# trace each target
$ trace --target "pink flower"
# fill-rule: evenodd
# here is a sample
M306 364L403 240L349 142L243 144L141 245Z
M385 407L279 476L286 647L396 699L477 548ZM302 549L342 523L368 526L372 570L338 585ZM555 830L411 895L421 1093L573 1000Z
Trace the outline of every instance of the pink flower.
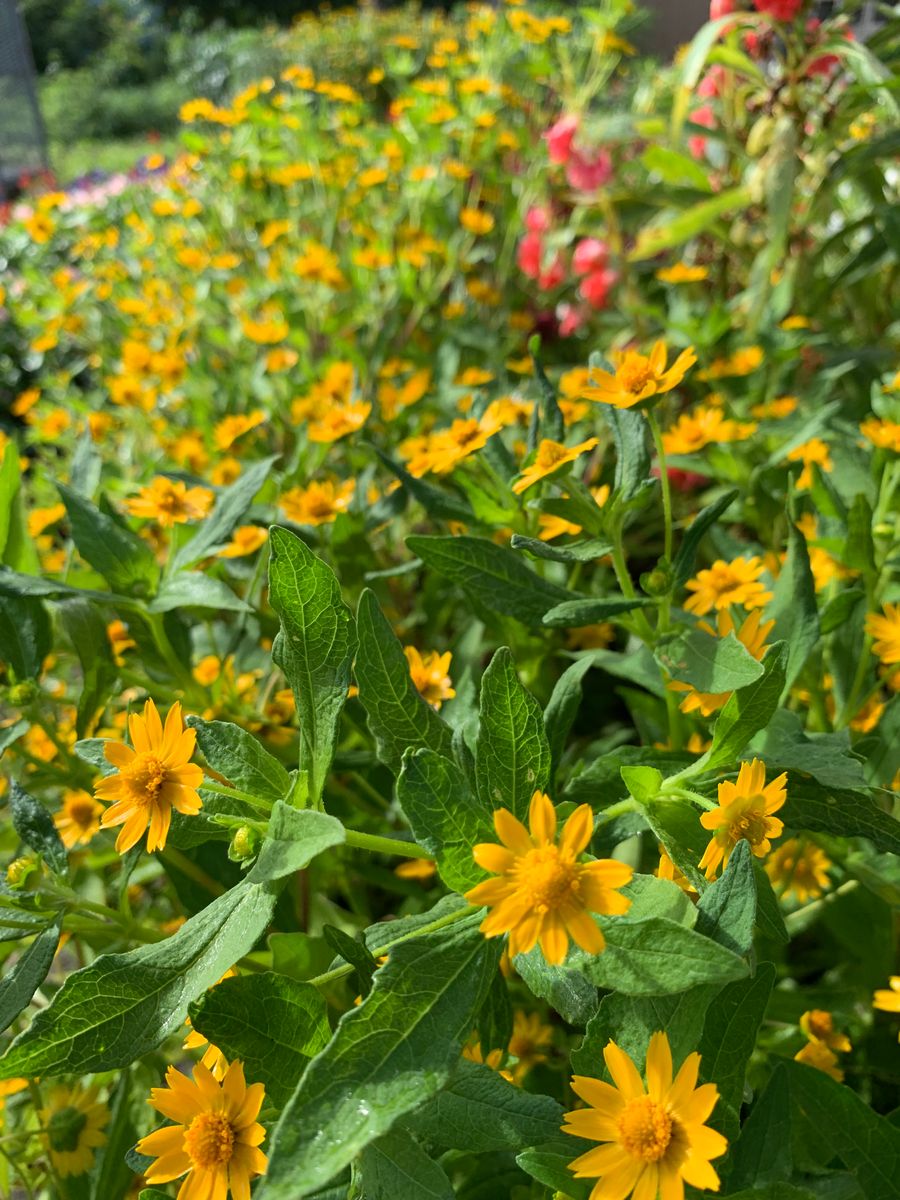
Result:
M710 0L709 15L709 20L716 20L734 12L736 7L734 0Z
M690 119L693 123L710 129L715 128L717 122L712 107L705 105L693 111L690 115ZM688 138L688 147L691 154L695 159L702 159L705 153L707 139L701 135L694 135Z
M561 255L557 255L550 267L540 275L538 281L539 287L545 290L551 290L559 286L566 279L566 272L564 263Z
M605 265L608 258L608 247L606 243L596 238L585 238L578 242L575 248L573 256L573 267L576 274L584 275Z
M708 69L698 84L697 91L698 96L705 98L711 98L720 95L726 74L725 68L717 64Z
M516 254L517 264L522 272L531 279L538 279L541 273L543 249L543 243L539 234L535 232L528 232L523 236L518 245Z
M559 320L559 333L561 337L568 337L573 335L585 321L585 311L568 304L561 304L558 308L557 313Z
M612 175L612 159L608 152L602 149L593 152L589 157L573 149L566 164L566 177L571 187L581 191L595 191L609 181Z
M546 232L551 227L551 214L548 208L541 206L531 206L525 217L525 226L530 233L538 234Z
M804 0L753 0L757 11L781 22L788 22L793 21L804 4Z
M548 155L551 162L563 164L568 161L572 151L572 143L579 124L579 117L570 114L562 117L553 124L543 135L548 147Z
M609 292L618 279L617 273L610 268L604 267L585 276L579 287L579 293L592 308L599 310L606 307Z

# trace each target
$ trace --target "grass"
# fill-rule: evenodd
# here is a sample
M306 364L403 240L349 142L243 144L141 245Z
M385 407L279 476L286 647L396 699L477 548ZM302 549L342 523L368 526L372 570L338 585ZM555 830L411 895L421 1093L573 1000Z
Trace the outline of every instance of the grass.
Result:
M59 141L50 141L50 164L60 184L65 185L93 171L99 171L108 174L129 170L148 154L159 153L169 157L178 153L180 146L177 136L169 136L153 139L145 135L118 139L82 140L69 144Z

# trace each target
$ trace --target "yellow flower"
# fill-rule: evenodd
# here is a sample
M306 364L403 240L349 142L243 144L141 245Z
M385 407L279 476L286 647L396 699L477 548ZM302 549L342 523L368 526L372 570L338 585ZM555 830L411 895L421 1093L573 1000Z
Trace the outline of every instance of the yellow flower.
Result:
M887 665L900 663L900 604L885 603L881 614L871 613L866 616L865 632L875 640L871 650Z
M197 791L203 780L202 768L189 762L194 752L196 737L195 731L184 727L180 702L174 703L168 712L164 728L153 700L148 698L142 715L131 713L128 724L133 748L119 742L107 742L104 757L116 768L116 772L98 781L94 788L96 796L105 802L116 801L104 813L100 824L105 828L123 825L116 842L116 851L124 853L136 844L148 828L147 852L164 848L173 808L185 815L194 815L200 811L201 801Z
M737 638L757 661L761 661L767 648L766 639L774 626L774 620L761 625L762 612L757 608L744 619L739 629L736 629L729 609L720 609L717 615L717 630L713 630L706 622L700 622L700 628L710 634L723 638L734 632ZM733 693L729 692L713 694L699 692L686 682L674 680L668 683L669 690L688 693L679 706L681 711L687 713L699 711L703 717L708 717L723 707Z
M794 1060L808 1066L822 1071L839 1083L844 1080L844 1072L837 1066L838 1060L834 1052L823 1043L818 1041L810 1041L794 1056Z
M639 1200L683 1200L685 1183L700 1189L719 1190L720 1180L710 1161L726 1153L728 1143L722 1135L705 1124L720 1097L715 1083L697 1084L701 1057L696 1051L687 1057L674 1078L670 1045L665 1032L655 1032L650 1039L646 1063L646 1087L633 1061L614 1041L609 1041L603 1053L613 1084L589 1077L574 1076L572 1090L590 1106L566 1113L563 1132L606 1144L585 1153L568 1165L577 1178L598 1178L590 1200L621 1200L630 1195Z
M661 844L658 848L660 857L658 866L655 872L656 877L672 881L688 895L696 897L697 891L665 851Z
M874 445L880 448L889 450L894 453L900 453L900 423L888 420L871 417L860 424L860 432Z
M598 438L591 438L573 447L568 448L564 445L548 439L542 439L538 447L534 461L522 473L512 487L513 493L520 494L541 480L553 474L563 466L573 462L582 454L598 445Z
M804 1012L801 1016L799 1023L801 1030L810 1041L818 1041L832 1050L839 1052L848 1052L852 1050L851 1042L846 1035L835 1029L832 1015L829 1011L815 1009Z
M873 1008L882 1011L900 1014L900 975L890 977L890 989L879 989L875 991L873 1001ZM900 1041L900 1033L897 1040Z
M630 900L616 892L630 881L633 868L611 859L579 864L578 859L590 841L593 825L592 811L587 804L579 806L567 820L557 844L555 810L548 796L536 790L530 803L529 830L504 807L494 812L494 825L501 844L481 843L472 848L476 864L499 877L480 883L465 894L470 903L491 908L480 927L488 938L509 933L509 955L529 952L538 941L548 964L559 965L565 960L570 938L589 953L600 953L605 947L604 935L589 913L622 914L630 907Z
M751 414L760 419L780 419L791 414L797 408L799 401L795 396L786 395L755 406L751 408Z
M280 497L280 506L288 519L302 525L316 526L334 521L339 513L348 509L355 490L355 481L351 479L338 484L333 480L329 479L322 482L312 482L306 488L294 487Z
M441 707L444 700L452 699L456 694L452 687L449 672L452 655L450 651L440 654L435 651L427 651L423 656L414 646L405 646L404 650L413 683L424 699L437 710Z
M28 516L27 524L29 535L33 538L39 537L46 529L60 521L66 514L65 504L59 504L50 507L33 509Z
M227 416L217 423L214 430L214 438L217 448L221 450L228 450L237 439L247 432L257 427L266 420L265 413L260 410L247 414L238 414Z
M477 236L487 234L494 228L495 222L493 215L480 209L468 208L463 208L459 215L460 224L465 230Z
M513 1017L513 1030L507 1051L519 1061L512 1067L513 1082L519 1083L532 1067L548 1060L547 1050L553 1047L553 1027L543 1021L537 1013L528 1014L521 1010L515 1010Z
M309 440L318 443L331 443L361 428L371 412L371 404L361 402L331 406L316 419L309 422L307 430Z
M435 433L430 440L428 451L428 469L440 474L446 474L452 471L459 463L484 446L490 438L503 427L503 421L495 414L487 412L480 418L467 418L455 420L449 428Z
M756 423L743 423L725 418L720 409L700 406L691 412L682 413L673 427L662 435L663 447L667 454L689 455L712 443L718 444L742 440L756 432Z
M813 843L797 838L791 838L774 850L764 867L775 889L785 898L792 895L801 904L821 896L830 886L828 871L832 864L826 853Z
M648 357L633 350L615 352L611 355L615 369L614 375L595 367L590 369L590 385L582 393L587 399L608 403L618 408L630 408L649 398L669 391L681 383L690 367L697 361L692 347L683 351L666 370L667 352L665 343L660 339L654 345Z
M90 1088L61 1086L52 1090L39 1116L44 1131L42 1137L55 1170L61 1178L84 1175L93 1166L95 1149L106 1142L106 1135L102 1131L110 1119L107 1105L97 1100L97 1088Z
M714 879L719 867L725 867L738 841L747 840L754 856L762 858L772 849L770 839L780 837L784 822L771 815L784 805L786 798L785 782L788 775L783 773L767 785L765 781L765 765L761 760L753 759L750 763L742 762L736 782L724 781L718 786L718 808L702 813L700 820L704 828L714 832L699 864L709 880Z
M412 880L423 883L428 883L433 879L436 873L436 863L429 859L408 859L394 868L394 873L398 878Z
M670 267L661 269L655 272L656 278L663 282L674 284L703 281L708 278L709 272L708 268L696 265L692 266L683 262L679 262Z
M175 1123L156 1130L137 1143L137 1153L157 1158L146 1170L146 1180L152 1187L187 1175L178 1193L180 1200L225 1200L229 1187L235 1200L250 1200L250 1179L267 1172L267 1158L259 1148L265 1137L265 1129L257 1120L265 1095L262 1083L246 1084L242 1063L235 1061L228 1066L220 1083L201 1062L192 1069L193 1081L170 1065L166 1074L166 1087L152 1089L149 1101L152 1107Z
M268 532L264 527L253 525L244 525L234 530L231 541L218 553L218 557L229 558L236 558L252 554L264 544L268 537Z
M513 1083L513 1075L510 1069L501 1069L505 1056L505 1052L499 1048L492 1049L485 1055L476 1033L474 1033L462 1049L462 1057L467 1060L476 1063L485 1065L499 1074L509 1082Z
M711 381L726 377L740 377L751 373L762 364L764 357L762 348L757 345L736 350L730 355L714 360L709 368L698 372L697 378L702 381Z
M208 513L213 503L213 493L208 489L198 486L188 488L183 480L172 480L163 476L157 476L150 484L140 489L138 495L126 501L126 507L131 514L144 519L154 519L164 528L169 528L177 524L204 518Z
M106 631L115 662L120 666L124 663L123 655L125 651L135 647L136 643L130 636L128 628L123 621L117 619L110 622L106 627Z
M687 582L686 589L694 593L685 603L685 610L700 615L704 615L714 609L718 611L737 604L749 609L762 607L773 598L759 579L765 569L759 557L745 558L741 556L728 563L721 559L714 562L711 568L701 570L695 577Z
M582 527L563 518L547 513L540 513L539 518L539 532L542 540L549 541L564 534L575 535L581 532Z
M813 475L812 468L814 464L819 465L822 471L827 473L832 471L833 467L828 445L820 438L814 437L789 452L787 456L787 462L802 462L805 466L797 481L797 488L802 489L810 489L813 484Z
M70 849L80 844L87 844L100 829L100 817L104 810L101 803L82 790L66 790L63 797L63 806L54 816L55 826L66 848Z

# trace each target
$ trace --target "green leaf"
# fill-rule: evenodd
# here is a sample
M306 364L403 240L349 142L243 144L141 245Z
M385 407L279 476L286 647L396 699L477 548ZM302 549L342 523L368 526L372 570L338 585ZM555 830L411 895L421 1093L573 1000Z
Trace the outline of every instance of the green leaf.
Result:
M752 978L736 981L723 988L708 1011L699 1048L702 1058L701 1071L704 1080L715 1082L726 1106L735 1113L740 1111L744 1090L745 1075L776 979L776 968L770 963L761 963Z
M734 953L679 923L661 917L631 923L626 919L606 919L602 925L607 947L600 955L592 956L580 950L570 953L568 965L579 970L597 986L629 995L665 995L684 991L699 984L729 982L747 975L747 965Z
M788 646L788 655L785 686L789 687L796 679L820 636L815 586L805 536L790 522L788 532L788 555L775 585L772 601L766 611L766 617L776 621L771 639L785 641Z
M855 755L848 729L829 734L807 735L803 729L803 720L799 714L783 709L778 709L768 724L750 743L750 750L764 759L768 767L774 770L790 770L811 776L826 786L848 789L864 789L866 785L863 760Z
M616 992L604 996L595 1015L588 1024L582 1043L571 1055L571 1066L574 1073L609 1080L603 1056L604 1047L612 1039L632 1058L639 1070L643 1069L649 1040L654 1032L665 1031L669 1039L674 1062L678 1064L698 1047L707 1010L719 990L718 985L700 985L673 995L659 996L629 996Z
M479 842L497 840L493 830L491 811L471 793L466 778L453 761L427 749L406 752L397 785L397 799L417 842L435 858L442 878L447 886L457 892L464 892L484 878L484 872L473 862L472 847Z
M584 677L594 664L588 656L574 661L558 679L545 709L543 719L545 732L551 753L551 783L554 777L565 749L566 742L576 717L582 698L583 691L582 686Z
M698 628L662 640L656 648L655 657L661 667L672 679L689 683L700 692L717 694L735 691L752 683L763 675L763 667L732 632L724 637L717 637Z
M292 782L287 771L279 761L266 751L261 742L246 730L230 722L220 721L208 721L190 714L185 723L196 732L198 747L209 765L233 786L262 799L274 801L287 798L291 790Z
M59 943L60 928L57 923L43 930L26 949L22 951L18 960L12 968L6 967L4 976L0 982L0 1032L4 1031L28 1005L46 977L51 965Z
M267 1095L279 1107L288 1101L309 1059L324 1048L332 1036L324 996L317 988L272 972L232 977L209 989L190 1005L189 1014L193 1027L224 1053L229 1060L238 1059L243 1062L248 1080L265 1083Z
M0 593L0 644L3 648L3 659L12 669L18 680L35 679L42 673L44 660L52 647L51 625L46 609L39 599L29 596L8 595Z
M428 748L446 757L452 755L452 730L415 688L403 649L381 609L374 593L367 588L361 595L357 615L359 644L354 670L359 689L359 699L366 710L368 723L376 742L378 757L397 775L400 771L404 750Z
M756 1184L765 1185L789 1179L793 1171L793 1159L790 1133L791 1123L791 1102L789 1078L784 1065L779 1063L752 1108L731 1151L731 1169L727 1178L729 1190L747 1188Z
M900 821L879 806L873 798L864 792L827 788L813 780L792 776L789 781L786 803L780 815L789 828L836 835L842 837L864 837L872 841L879 850L900 854Z
M635 609L654 605L656 601L649 597L629 597L614 595L609 597L587 598L566 601L556 605L545 613L543 620L545 625L555 628L577 628L605 621Z
M750 844L742 838L734 848L724 872L720 878L703 892L697 904L696 930L741 956L748 955L752 947L757 905L756 881Z
M280 618L281 628L273 647L273 657L292 687L300 720L300 769L308 771L312 803L318 802L333 757L339 721L347 695L357 640L352 615L342 601L339 584L332 570L306 547L300 538L281 527L273 526L270 532L270 602Z
M496 948L490 947L474 924L466 923L411 939L394 947L386 964L376 973L371 993L361 1005L344 1014L327 1048L311 1061L272 1135L268 1172L255 1200L299 1200L330 1180L371 1143L389 1131L398 1119L417 1109L447 1082L457 1062L497 964Z
M790 939L778 899L763 865L757 859L753 862L756 886L757 900L756 920L758 929L762 934L785 946Z
M160 570L150 545L120 522L97 508L81 494L63 484L57 484L67 512L72 538L81 556L118 592L149 595L155 586Z
M706 532L713 526L732 504L739 494L738 489L732 489L701 511L686 531L672 564L672 588L673 592L681 588L693 572L697 550Z
M398 479L406 490L425 510L427 514L440 520L459 521L469 526L473 521L474 515L470 505L425 481L410 475L402 465L389 457L380 449L373 447L379 458Z
M235 527L247 512L254 498L269 476L273 465L278 459L277 455L256 462L246 468L234 483L219 492L214 506L208 517L202 522L191 540L182 546L175 557L174 566L176 570L192 565L205 556L213 549L228 542Z
M652 767L638 766L621 766L620 773L623 781L630 795L642 805L646 805L658 795L663 782L663 774L657 769Z
M481 604L489 610L513 617L532 627L539 627L547 610L572 597L570 592L543 579L523 562L521 556L508 547L500 546L486 539L468 536L411 536L406 539L407 547L433 570L464 588Z
M41 856L54 873L65 876L68 872L68 862L65 848L50 814L42 804L25 792L17 782L12 782L10 800L13 828L23 843Z
M276 898L276 890L243 881L191 918L170 938L123 953L101 955L89 966L69 975L49 1006L36 1015L29 1029L17 1038L0 1062L0 1077L97 1073L122 1067L159 1045L168 1035L181 1031L190 1001L221 978L225 971L251 949L270 921Z
M696 160L672 148L656 144L649 147L641 156L640 161L647 171L658 175L665 183L677 185L689 185L708 194L711 190L708 174Z
M344 842L346 834L343 824L334 817L314 809L296 809L278 799L273 808L268 829L257 860L248 877L255 885L278 879L304 869L317 855L334 846Z
M395 1128L364 1149L360 1158L360 1183L366 1200L454 1200L455 1193L444 1170L405 1130Z
M0 463L0 561L3 561L20 487L19 451L15 442L11 440L6 445Z
M563 1108L552 1097L528 1092L508 1082L498 1072L483 1064L462 1060L449 1084L412 1116L411 1124L413 1131L424 1140L442 1148L465 1150L473 1154L496 1150L517 1150L549 1140L559 1132L563 1114Z
M250 607L223 582L206 573L189 571L183 571L166 580L148 606L150 613L163 613L185 608L247 612L251 611Z
M721 216L748 207L753 201L753 190L747 186L739 186L722 191L712 198L701 201L670 218L665 214L654 222L643 226L634 248L628 256L630 262L640 262L654 257L663 251L675 247L708 230Z
M23 718L15 721L11 724L0 728L0 756L12 745L31 728L31 723Z
M693 804L687 800L666 798L648 802L643 808L648 824L672 861L698 891L702 892L707 887L707 881L697 865L709 840L709 835L700 824L699 813Z
M110 1197L128 1194L131 1181L131 1171L126 1159L126 1153L136 1140L137 1134L133 1121L131 1089L132 1079L126 1070L118 1077L109 1100L110 1119L104 1130L106 1141L97 1149L94 1166L90 1174L91 1200L106 1200Z
M513 961L516 971L534 996L547 1002L568 1024L582 1027L588 1022L596 1010L598 1001L597 988L576 970L561 966L552 966L547 963L539 948L535 947L526 954L518 954Z
M850 588L833 596L825 605L820 614L820 631L823 636L830 634L843 626L850 618L857 605L865 601L865 592L858 588Z
M872 531L873 514L871 506L864 494L856 494L848 514L847 523L848 527L846 543L840 557L846 567L859 571L865 576L873 576L876 570L874 545Z
M545 734L540 706L520 682L511 653L507 647L500 647L482 677L480 697L480 722L475 752L478 792L483 805L490 813L504 806L522 821L526 820L533 792L546 790L549 784L551 761L550 748Z
M896 1200L897 1182L900 1177L900 1129L876 1113L849 1087L838 1083L823 1072L799 1063L785 1063L794 1104L818 1132L826 1137L829 1145L855 1177L866 1200Z
M735 764L751 739L768 723L776 709L785 684L788 648L784 643L777 643L770 647L763 662L764 674L760 679L734 692L718 716L713 732L712 747L693 765L692 774L710 771L724 764Z
M605 406L605 415L613 433L616 451L614 482L614 495L625 501L632 499L642 489L650 474L650 457L645 419L641 413L636 411Z
M593 538L564 545L556 545L514 533L510 543L511 547L516 550L522 550L538 559L560 562L593 562L609 554L612 548L607 539Z
M325 924L322 931L326 941L342 961L353 968L352 980L354 989L362 996L367 995L371 989L372 982L377 965L377 961L368 948L361 934L353 937L334 926Z

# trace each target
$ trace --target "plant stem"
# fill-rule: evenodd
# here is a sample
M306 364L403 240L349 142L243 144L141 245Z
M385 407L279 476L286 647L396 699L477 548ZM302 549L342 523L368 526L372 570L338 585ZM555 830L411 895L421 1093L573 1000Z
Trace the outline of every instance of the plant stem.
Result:
M199 789L240 801L253 807L267 814L271 812L272 805L256 796L232 787L227 787L210 782L205 778Z
M661 431L655 415L652 410L648 408L646 415L656 451L660 473L664 518L664 556L671 564L673 544L673 527L671 489L668 475L666 455L664 450Z
M363 833L347 829L345 841L347 845L380 853L422 859L431 859L431 854L416 844L398 839Z

